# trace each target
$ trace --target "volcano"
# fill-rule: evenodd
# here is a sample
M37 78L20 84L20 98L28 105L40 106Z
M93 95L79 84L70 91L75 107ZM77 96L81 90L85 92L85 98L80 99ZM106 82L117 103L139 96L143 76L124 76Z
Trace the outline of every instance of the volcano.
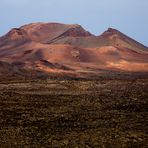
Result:
M56 23L33 23L31 24L25 25L18 28L14 28L5 35L0 38L0 76L15 76L23 75L27 76L30 74L34 76L53 76L55 75L61 77L69 76L72 77L83 77L85 78L95 76L95 77L100 76L106 74L108 75L116 73L148 73L148 47L145 46L117 30L112 28L109 28L99 36L94 35L87 31L81 26L77 24L69 24L71 25Z

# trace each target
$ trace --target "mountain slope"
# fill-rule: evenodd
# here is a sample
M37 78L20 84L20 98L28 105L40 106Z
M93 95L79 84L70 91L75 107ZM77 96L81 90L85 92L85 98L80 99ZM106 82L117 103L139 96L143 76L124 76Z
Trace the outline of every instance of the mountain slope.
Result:
M107 41L111 41L108 43L113 46L124 48L132 49L133 51L142 52L147 52L147 50L148 48L140 43L131 38L117 30L112 28L108 28L108 30L104 32L104 33L100 36L106 39Z

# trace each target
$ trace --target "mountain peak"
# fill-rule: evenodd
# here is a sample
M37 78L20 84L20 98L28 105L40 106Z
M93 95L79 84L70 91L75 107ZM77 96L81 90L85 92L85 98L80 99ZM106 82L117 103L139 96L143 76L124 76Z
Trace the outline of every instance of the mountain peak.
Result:
M9 36L11 40L16 40L24 38L26 38L26 34L27 35L25 31L23 29L19 28L14 28L10 30L6 36Z
M119 35L120 34L121 36L122 33L116 29L112 28L109 28L101 35L106 36Z
M112 28L108 28L104 33L102 33L101 37L102 37L109 42L110 45L122 48L126 48L131 49L134 51L139 52L147 52L147 47L138 42L130 37L121 32L116 29Z
M118 32L119 32L117 29L111 28L110 27L106 30L109 32L115 32L113 33Z
M6 47L10 46L8 47L18 46L18 45L26 43L31 41L31 40L27 34L26 31L20 28L14 28L12 29L5 35L1 37L0 38L0 47L6 46Z
M92 34L87 31L80 25L70 25L70 28L61 35L62 36L67 37L65 36L74 37L83 37L92 36Z
M68 24L66 25L72 28L83 27L81 25L77 24Z

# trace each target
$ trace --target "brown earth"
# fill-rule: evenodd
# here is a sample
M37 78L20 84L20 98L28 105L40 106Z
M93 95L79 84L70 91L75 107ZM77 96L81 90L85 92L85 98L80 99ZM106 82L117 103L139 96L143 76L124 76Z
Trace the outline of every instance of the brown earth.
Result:
M42 147L57 148L77 148L75 147L84 148L121 148L146 148L148 144L148 135L147 133L148 129L147 125L148 117L148 100L147 102L148 94L148 79L122 80L102 80L95 80L91 81L81 80L77 81L71 80L70 81L66 80L58 81L60 80L37 80L35 81L31 80L19 81L17 80L0 82L0 148L19 147L34 147L38 148Z

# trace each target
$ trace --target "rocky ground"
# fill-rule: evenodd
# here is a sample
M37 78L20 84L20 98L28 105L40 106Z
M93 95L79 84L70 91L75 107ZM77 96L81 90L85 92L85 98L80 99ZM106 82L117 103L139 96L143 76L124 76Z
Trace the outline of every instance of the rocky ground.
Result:
M128 80L93 80L92 81L86 80L43 80L21 81L17 80L1 82L0 85L0 147L5 148L14 147L31 147L36 148L40 147L67 148L82 148L121 148L144 148L148 147L148 137L147 133L148 129L147 125L148 117L148 108L147 110L148 102L148 79L138 79Z

